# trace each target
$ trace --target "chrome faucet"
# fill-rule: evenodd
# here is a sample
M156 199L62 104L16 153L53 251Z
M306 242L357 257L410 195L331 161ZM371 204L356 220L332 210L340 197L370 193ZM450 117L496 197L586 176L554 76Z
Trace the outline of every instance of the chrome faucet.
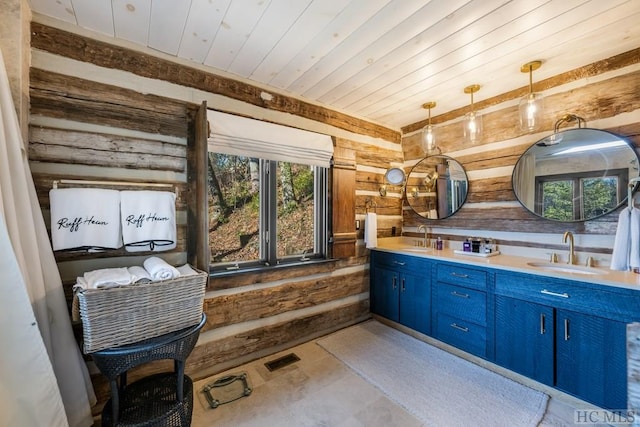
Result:
M563 235L563 243L566 243L568 238L569 240L569 252L568 257L567 264L574 264L575 262L574 243L574 239L573 235L570 231L566 231Z
M424 233L424 239L423 244L425 248L429 248L430 244L428 234L428 228L423 224L418 227L418 231L421 231L421 229Z

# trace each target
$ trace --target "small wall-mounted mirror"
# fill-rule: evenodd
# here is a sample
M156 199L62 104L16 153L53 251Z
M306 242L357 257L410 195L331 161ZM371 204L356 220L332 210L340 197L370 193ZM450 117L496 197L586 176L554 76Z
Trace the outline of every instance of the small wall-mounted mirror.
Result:
M420 160L411 170L407 176L405 196L412 209L420 216L430 219L441 219L451 216L460 209L466 200L468 189L468 180L465 170L459 162L445 155L433 155Z
M533 144L521 157L516 164L512 176L513 190L520 203L531 212L543 218L564 222L581 221L592 219L613 211L626 201L628 180L639 175L638 166L639 160L636 151L628 141L610 132L591 128L579 128L558 132Z
M398 167L394 167L387 170L384 177L385 183L380 187L379 192L382 197L387 196L387 185L398 186L403 186L405 181L406 177L404 170Z

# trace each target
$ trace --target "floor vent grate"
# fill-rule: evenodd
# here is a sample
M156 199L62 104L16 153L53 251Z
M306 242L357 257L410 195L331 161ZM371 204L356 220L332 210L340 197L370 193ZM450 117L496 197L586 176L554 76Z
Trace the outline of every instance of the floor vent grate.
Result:
M278 369L282 368L296 362L300 360L300 359L295 353L291 353L265 363L265 365L269 371L274 371Z

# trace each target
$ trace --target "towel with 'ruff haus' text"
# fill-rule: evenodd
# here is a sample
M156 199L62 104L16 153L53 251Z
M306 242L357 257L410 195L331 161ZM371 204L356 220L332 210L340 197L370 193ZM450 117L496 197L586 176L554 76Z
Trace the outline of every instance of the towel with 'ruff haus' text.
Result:
M121 209L120 216L122 227L123 244L128 252L154 251L158 252L174 249L176 244L175 193L162 191L121 191Z
M50 202L51 230L53 251L70 249L91 251L96 250L117 249L123 246L120 224L120 192L116 190L89 188L77 188L59 189L55 188L49 191Z

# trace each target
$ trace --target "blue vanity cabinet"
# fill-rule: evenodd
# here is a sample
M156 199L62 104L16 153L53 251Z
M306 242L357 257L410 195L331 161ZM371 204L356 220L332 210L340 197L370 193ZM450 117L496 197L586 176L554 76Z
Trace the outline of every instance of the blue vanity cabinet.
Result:
M495 296L495 313L496 319L495 336L495 355L496 363L504 367L550 386L554 386L554 312L552 307L500 295Z
M433 297L432 320L434 338L440 340L472 354L485 358L491 359L492 355L487 344L491 339L492 329L488 327L488 318L492 304L489 298L492 273L484 269L476 267L471 268L464 264L439 262L436 266L432 293Z
M605 408L614 409L627 409L626 327L626 323L586 314L565 310L556 310L556 387L564 391Z
M627 407L626 362L626 324L638 319L640 299L637 292L625 289L605 287L593 284L526 274L501 272L496 274L495 295L495 362L500 365L604 408L613 409L623 409Z
M431 334L431 270L432 262L423 258L373 250L370 255L370 308L371 312L425 334Z

